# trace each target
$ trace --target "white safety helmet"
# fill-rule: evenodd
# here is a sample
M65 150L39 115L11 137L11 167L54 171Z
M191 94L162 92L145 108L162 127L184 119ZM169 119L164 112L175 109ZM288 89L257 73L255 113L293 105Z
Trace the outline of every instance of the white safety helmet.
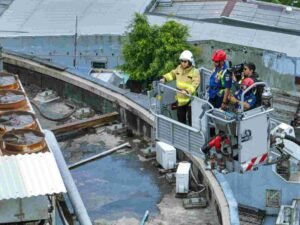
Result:
M191 62L194 67L195 62L194 64L194 60L192 52L188 50L184 50L181 54L179 58L179 60L187 60Z

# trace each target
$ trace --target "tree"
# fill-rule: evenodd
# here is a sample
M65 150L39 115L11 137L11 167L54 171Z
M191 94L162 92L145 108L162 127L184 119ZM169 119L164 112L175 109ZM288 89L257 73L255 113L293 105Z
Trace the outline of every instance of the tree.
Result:
M121 67L124 71L130 74L131 79L137 80L141 80L146 78L145 70L147 71L151 62L153 58L153 53L154 45L152 41L154 39L154 35L155 29L149 25L147 19L144 15L136 14L135 13L135 17L132 23L129 27L130 32L127 33L124 45L122 50L125 63Z
M150 73L155 77L166 73L172 69L178 64L178 60L180 53L184 50L188 49L194 51L194 49L191 45L187 43L187 39L189 35L188 32L188 27L180 24L174 21L167 21L163 26L159 28L156 39L153 59L149 69Z
M195 53L195 48L186 41L189 35L187 26L178 23L174 21L167 21L163 26L152 25L154 26L149 25L148 21L145 15L135 14L135 18L129 27L130 30L126 36L122 51L125 62L121 67L126 73L130 74L130 78L134 80L145 80L150 81L173 69L178 63L178 58L181 52L187 49Z

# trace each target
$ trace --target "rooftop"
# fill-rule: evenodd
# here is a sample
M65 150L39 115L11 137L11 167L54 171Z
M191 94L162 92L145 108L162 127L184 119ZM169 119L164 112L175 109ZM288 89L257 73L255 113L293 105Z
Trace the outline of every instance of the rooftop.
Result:
M8 9L1 14L1 6L0 9L0 36L29 36L34 35L38 36L49 35L69 35L75 33L76 16L78 16L78 35L105 34L123 34L126 28L132 19L135 12L143 13L150 0L142 0L138 1L132 0L83 0L79 1L61 0L14 0L10 5Z
M265 25L270 26L286 29L296 30L300 31L300 10L296 8L292 8L286 7L282 5L276 5L264 3L249 3L239 2L235 4L235 5L232 11L229 16L231 18ZM292 9L292 11L288 10Z
M292 11L286 10L286 6L259 2L245 2L236 0L224 1L215 0L207 1L203 0L185 1L172 0L172 6L163 6L159 4L151 10L148 16L150 22L156 24L162 24L171 18L189 26L191 36L189 41L202 41L211 40L273 51L283 53L293 57L299 57L300 47L300 10L292 7ZM75 24L76 16L78 16L78 35L123 35L131 21L135 12L143 13L152 0L145 0L138 1L130 0L84 0L80 1L70 0L32 0L12 1L5 0L11 3L6 5L2 15L0 9L0 37L19 37L28 36L32 37L43 36L53 36L74 35L75 31ZM297 33L282 32L290 30ZM234 25L234 21L240 22ZM225 24L224 19L229 22Z
M299 57L300 47L300 9L296 8L287 9L287 6L255 1L245 1L231 0L227 1L217 0L196 0L192 1L178 0L173 0L171 5L167 6L164 4L158 4L150 10L148 17L150 22L154 24L162 24L168 20L172 19L189 26L190 32L190 41L204 41L211 40L262 49L283 53L293 57Z
M209 21L212 19L231 19L242 22L282 29L300 31L300 9L289 7L282 5L253 1L248 2L235 0L223 1L213 1L209 0L205 1L183 1L173 0L173 2L169 7L158 3L151 12L155 14L170 16L186 19Z
M218 24L210 23L208 22L194 21L183 19L173 18L177 21L188 26L190 30L190 34L189 41L206 41L211 40L245 46L262 49L283 53L287 54L288 56L295 57L299 57L300 47L300 36L288 34L255 29L234 26ZM148 17L150 22L154 24L162 24L171 19L166 17L161 16L149 15Z

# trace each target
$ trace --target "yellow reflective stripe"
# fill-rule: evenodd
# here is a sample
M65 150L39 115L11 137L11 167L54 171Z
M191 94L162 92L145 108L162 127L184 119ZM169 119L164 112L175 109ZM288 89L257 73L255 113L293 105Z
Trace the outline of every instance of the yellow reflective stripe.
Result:
M222 95L224 91L224 89L222 89L217 93L220 95Z
M182 106L188 104L190 102L190 98L185 98L179 97L177 98L178 106Z
M189 93L193 95L196 89L195 88L193 85L189 85L189 88L187 89Z
M187 90L190 94L194 94L195 90L196 90L194 86L191 84L181 81L177 80L176 85L178 89L183 90Z
M242 77L240 81L237 83L241 84L242 82L245 78L246 77Z
M178 106L182 106L187 104L188 102L189 104L190 99L189 97L183 94L179 93L176 95L176 101L177 99Z
M164 75L164 78L168 81L172 81L173 79L173 77L171 73L168 73Z
M181 90L186 90L188 88L188 84L185 82L178 80L177 79L176 84L177 88Z

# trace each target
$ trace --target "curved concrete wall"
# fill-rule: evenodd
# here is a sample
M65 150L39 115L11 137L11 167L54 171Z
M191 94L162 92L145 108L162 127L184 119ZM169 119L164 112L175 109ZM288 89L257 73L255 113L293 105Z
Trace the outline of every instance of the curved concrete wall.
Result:
M145 135L147 128L150 128L150 137L154 128L154 116L144 107L142 103L139 104L131 100L130 98L136 99L131 93L123 93L122 90L118 90L102 86L90 77L89 78L79 75L77 76L69 72L62 68L54 68L26 58L16 55L5 53L4 55L4 68L10 72L19 74L19 76L25 78L26 82L39 84L51 88L51 82L55 82L52 85L54 89L58 90L67 88L62 83L70 84L78 91L81 89L94 94L112 103L115 107L119 109L123 122L130 126L134 125L140 134ZM210 171L205 170L205 168L203 160L192 156L186 156L193 162L193 166L197 168L197 175L201 174L203 183L207 186L208 199L218 212L220 223L223 225L239 225L239 221L237 204L226 180L220 175L215 175Z
M272 207L267 205L267 191L272 190L278 192L279 200L279 205L289 205L295 199L300 198L300 182L288 182L281 177L275 173L275 165L270 165L268 166L263 166L259 167L257 171L253 171L242 174L235 174L237 173L228 174L226 178L233 192L236 197L238 202L245 205L263 210L265 210L268 215L273 215L279 213L279 207L274 206Z

